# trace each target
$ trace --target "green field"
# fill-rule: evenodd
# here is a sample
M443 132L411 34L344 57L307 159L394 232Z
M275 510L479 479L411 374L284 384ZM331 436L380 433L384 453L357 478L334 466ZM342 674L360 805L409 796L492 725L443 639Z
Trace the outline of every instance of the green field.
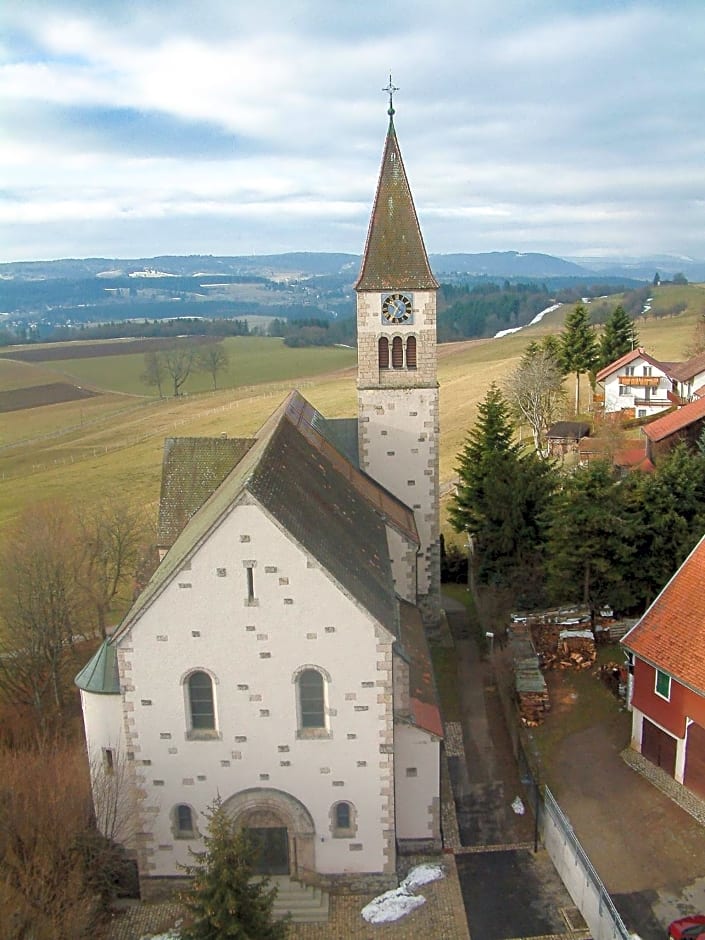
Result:
M142 356L63 360L53 367L0 360L0 390L58 381L57 377L69 375L78 383L112 390L91 399L0 414L0 531L27 506L45 499L98 500L107 493L124 494L136 502L156 508L164 437L229 433L233 437L253 434L294 385L322 412L333 417L356 414L355 351L348 349L289 349L276 339L240 337L227 340L231 361L227 389L197 392L209 384L189 386L190 394L178 399L146 397L138 376L143 367ZM468 341L439 347L439 364L441 433L440 452L441 479L447 494L457 455L478 406L492 380L500 383L516 365L528 340L560 329L567 307L554 312L540 324L501 339ZM693 286L684 289L694 302L684 315L660 319L653 317L637 322L641 345L658 358L683 359L697 318L705 308L705 289ZM583 381L583 406L587 411L590 395L589 382Z

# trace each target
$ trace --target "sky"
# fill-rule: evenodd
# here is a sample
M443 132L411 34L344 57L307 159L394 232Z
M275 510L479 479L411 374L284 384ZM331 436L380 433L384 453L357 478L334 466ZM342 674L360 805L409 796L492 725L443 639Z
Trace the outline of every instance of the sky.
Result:
M363 251L388 120L385 87L392 74L397 135L429 252L536 251L576 258L670 255L705 258L705 2L699 0L262 0L8 0L0 5L0 261L85 257L141 258L165 254L249 255L293 251Z

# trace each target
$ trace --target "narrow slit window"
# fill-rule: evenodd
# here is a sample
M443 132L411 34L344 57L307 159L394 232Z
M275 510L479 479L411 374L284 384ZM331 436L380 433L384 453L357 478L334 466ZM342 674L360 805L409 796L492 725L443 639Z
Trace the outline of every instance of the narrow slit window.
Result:
M247 597L248 603L254 602L255 598L254 575L254 569L251 565L246 568L247 586Z

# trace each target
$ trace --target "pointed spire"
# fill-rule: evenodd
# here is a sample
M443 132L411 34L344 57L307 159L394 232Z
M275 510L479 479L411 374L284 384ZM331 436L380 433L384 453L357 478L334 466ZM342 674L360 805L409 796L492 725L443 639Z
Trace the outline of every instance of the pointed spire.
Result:
M398 89L394 86L390 74L389 85L382 90L389 95L389 124L376 195L359 277L354 288L359 291L396 289L413 290L434 290L439 286L431 271L393 123L393 95Z

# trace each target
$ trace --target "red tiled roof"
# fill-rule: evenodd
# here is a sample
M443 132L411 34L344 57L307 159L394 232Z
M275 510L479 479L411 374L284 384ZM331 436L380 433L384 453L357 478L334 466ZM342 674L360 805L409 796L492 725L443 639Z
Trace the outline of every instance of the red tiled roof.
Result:
M696 691L705 694L705 590L705 536L699 543L643 616L622 641L627 649Z
M621 357L603 368L595 375L596 381L600 382L639 357L647 363L657 368L667 375L671 376L674 370L680 366L681 362L671 362L659 361L652 356L645 352L644 348L640 347L625 354Z
M613 459L614 466L623 467L633 470L638 470L644 472L653 472L654 466L645 453L644 444L637 446L623 449L615 453Z
M690 425L697 420L705 417L705 398L698 398L676 410L642 427L644 434L653 442L657 442Z
M673 368L672 377L680 381L686 381L693 378L698 374L705 371L705 352L702 352L684 362L679 363Z

